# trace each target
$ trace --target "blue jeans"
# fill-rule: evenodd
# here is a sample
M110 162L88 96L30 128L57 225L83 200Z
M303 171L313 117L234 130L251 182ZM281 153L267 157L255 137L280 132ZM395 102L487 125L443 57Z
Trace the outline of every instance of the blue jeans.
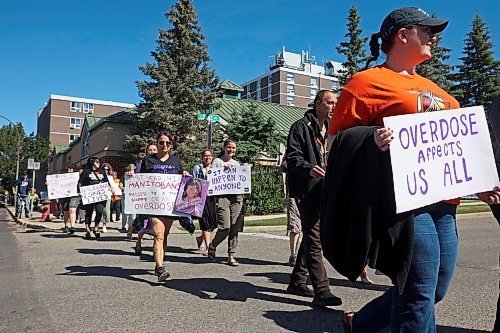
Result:
M30 203L29 196L27 195L25 196L21 195L17 195L16 215L16 216L20 216L22 212L20 211L21 209L21 202L24 202L24 207L25 215L28 215L30 211Z
M394 286L389 289L383 294L370 302L354 315L353 320L352 333L362 333L376 332L390 325L392 333L400 332L425 333L436 333L436 328L434 310L434 305L443 299L450 285L455 269L458 252L458 237L456 229L456 205L449 204L440 202L420 209L415 213L414 250L407 280L402 295L399 295L398 288Z

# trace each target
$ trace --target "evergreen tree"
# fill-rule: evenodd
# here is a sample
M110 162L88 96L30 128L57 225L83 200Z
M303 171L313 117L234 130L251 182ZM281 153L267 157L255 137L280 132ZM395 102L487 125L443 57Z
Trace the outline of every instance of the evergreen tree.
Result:
M236 159L243 163L254 163L259 157L261 152L265 152L270 156L276 156L279 150L279 136L276 129L275 121L271 118L266 119L254 101L250 105L235 111L226 129L226 135L231 138L235 139L237 143L237 148Z
M436 41L432 49L432 57L428 60L422 63L416 67L417 73L422 76L427 78L435 83L445 91L450 92L453 85L449 78L451 74L452 66L446 64L443 62L450 58L451 49L445 47L439 46L442 39L440 35L436 35Z
M342 63L343 68L338 71L339 85L344 86L353 75L361 70L366 59L366 55L364 45L368 38L360 38L362 31L359 27L360 19L356 6L352 5L349 11L348 21L346 25L347 27L347 32L345 36L348 40L340 43L340 45L336 47L337 52L345 56L346 61Z
M196 12L190 0L178 0L165 15L172 27L168 30L159 29L159 36L156 49L151 54L155 61L139 68L150 80L137 82L141 102L134 111L134 115L137 120L136 132L128 137L125 145L131 152L136 153L143 150L147 143L155 141L157 131L164 130L170 131L175 137L175 148L184 162L198 157L200 148L206 140L205 124L198 123L197 113L205 113L207 109L213 106L216 95L215 89L218 83L218 79L215 73L208 65L210 58L207 51L207 45L203 43L204 36L198 24Z
M490 40L492 34L484 21L477 13L472 22L472 29L467 35L463 52L464 56L459 58L463 63L457 66L458 70L452 77L457 83L452 92L461 104L461 107L479 105L484 105L487 111L499 91L499 61L494 59L493 54L493 44Z

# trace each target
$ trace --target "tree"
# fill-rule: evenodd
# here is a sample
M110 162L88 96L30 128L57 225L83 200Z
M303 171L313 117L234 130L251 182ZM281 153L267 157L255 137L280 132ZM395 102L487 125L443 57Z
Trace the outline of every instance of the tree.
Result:
M345 36L348 40L340 43L340 45L336 47L337 52L345 56L346 61L342 63L343 68L338 71L339 82L341 86L344 86L353 75L361 70L364 67L359 65L366 61L366 54L364 49L364 45L368 38L360 38L362 31L359 27L360 21L360 17L358 14L357 9L353 4L349 11L348 21L346 25L347 27L347 32Z
M448 60L450 56L451 49L445 47L439 46L442 39L441 35L436 35L436 41L433 46L432 51L432 57L428 60L422 63L416 67L417 73L422 76L427 78L435 83L445 91L450 92L453 84L449 78L451 74L452 66L445 64L444 61Z
M499 91L500 78L499 75L499 61L494 59L493 54L493 43L490 41L491 37L491 33L484 20L476 13L471 25L472 29L467 35L463 52L464 56L459 58L463 63L457 66L458 72L452 76L456 84L452 92L464 108L466 106L484 105L487 111Z
M235 111L231 118L231 120L226 129L226 135L231 138L235 139L237 143L237 160L244 163L254 163L263 151L271 156L275 156L279 150L279 136L276 129L275 121L271 118L266 118L258 108L257 104L252 101L250 105Z
M175 137L175 146L182 160L186 162L199 154L198 147L206 138L206 133L201 133L202 126L197 122L197 113L204 113L213 106L216 95L215 89L218 83L218 79L214 72L208 65L210 58L207 51L207 45L203 43L204 37L198 24L196 12L190 0L178 0L165 15L171 25L171 29L167 30L159 29L159 36L156 49L151 54L155 61L139 68L145 76L151 77L149 81L138 81L137 84L141 101L133 113L137 121L136 132L128 136L125 145L131 152L136 153L143 150L147 143L155 141L156 133L165 129L170 131Z
M0 128L0 170L1 184L3 188L10 188L15 179L17 159L18 132L20 136L20 158L19 169L20 173L27 169L27 161L30 157L34 159L42 165L46 164L50 158L50 147L48 139L39 136L32 133L28 136L26 136L22 124L17 124L16 127L10 125L4 126Z

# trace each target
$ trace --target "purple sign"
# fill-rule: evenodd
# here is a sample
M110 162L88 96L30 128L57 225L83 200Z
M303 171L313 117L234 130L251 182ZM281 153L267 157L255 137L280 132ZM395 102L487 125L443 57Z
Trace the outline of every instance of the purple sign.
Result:
M178 194L175 203L174 208L174 212L180 213L187 214L198 217L202 217L208 190L209 182L205 180L196 178L190 176L182 178Z

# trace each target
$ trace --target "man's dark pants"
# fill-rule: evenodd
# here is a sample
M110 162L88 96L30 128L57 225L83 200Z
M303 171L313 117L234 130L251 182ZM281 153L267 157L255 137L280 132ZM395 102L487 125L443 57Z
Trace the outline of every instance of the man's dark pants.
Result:
M307 273L309 272L310 277L315 293L323 291L329 290L329 282L323 262L322 248L320 238L320 211L319 202L320 204L321 191L317 190L309 193L306 197L297 200L297 203L300 215L303 235L301 244L298 252L296 264L291 274L290 284L295 283L297 284L306 283L307 279Z

